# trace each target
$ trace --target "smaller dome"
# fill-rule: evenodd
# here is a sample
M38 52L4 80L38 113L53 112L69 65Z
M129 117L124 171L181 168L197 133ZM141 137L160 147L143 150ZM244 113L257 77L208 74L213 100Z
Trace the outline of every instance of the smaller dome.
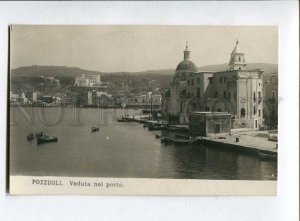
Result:
M184 60L180 62L177 66L176 71L190 71L194 72L197 71L197 67L196 66L192 61L188 60Z

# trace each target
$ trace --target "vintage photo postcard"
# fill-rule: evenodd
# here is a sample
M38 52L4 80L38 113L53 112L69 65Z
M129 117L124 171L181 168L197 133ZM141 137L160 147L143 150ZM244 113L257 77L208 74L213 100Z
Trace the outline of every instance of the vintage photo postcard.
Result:
M278 171L278 109L278 26L169 26L73 25L10 25L9 30L9 47L8 150L9 193L14 194L68 194L197 196L202 195L276 195Z

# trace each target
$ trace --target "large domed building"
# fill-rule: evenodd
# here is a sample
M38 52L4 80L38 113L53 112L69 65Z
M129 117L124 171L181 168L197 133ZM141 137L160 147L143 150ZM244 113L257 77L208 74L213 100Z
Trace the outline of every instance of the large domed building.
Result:
M186 109L189 107L191 95L187 90L188 85L194 84L195 83L189 80L193 75L197 73L198 69L196 65L190 60L190 51L186 43L186 47L184 51L184 56L182 61L178 64L176 68L174 77L169 89L166 93L165 96L164 109L167 109L169 122L171 121L176 122L184 123L187 121L187 117L186 113L190 111Z
M186 43L186 49L184 51L184 60L182 61L177 65L176 72L196 72L197 70L197 66L191 61L190 60L190 51L188 50L188 46Z
M182 80L185 80L186 75L190 73L194 73L197 72L197 67L190 59L190 51L188 50L188 46L186 43L186 49L184 51L184 60L179 63L176 68L175 74L175 78L178 78Z
M262 71L258 69L246 70L246 64L244 54L239 47L238 40L230 56L227 70L221 71L198 71L197 67L190 59L190 52L187 45L184 51L184 59L177 65L174 76L169 88L164 92L163 106L166 117L170 123L177 123L186 124L190 123L190 117L193 112L226 112L231 114L232 118L231 126L234 128L245 127L257 129L263 124L263 120L262 116L263 110L263 103L262 98L263 94Z

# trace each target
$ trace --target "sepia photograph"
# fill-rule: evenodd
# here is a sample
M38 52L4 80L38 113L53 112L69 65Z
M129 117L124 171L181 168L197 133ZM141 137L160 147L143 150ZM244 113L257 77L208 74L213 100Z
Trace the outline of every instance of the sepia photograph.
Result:
M280 100L278 96L278 26L240 26L110 25L11 25L9 29L9 118L8 125L9 177L35 177L29 182L33 185L63 185L60 180L44 177L73 177L75 181L68 181L69 186L94 186L93 182L79 181L75 178L119 178L150 179L155 182L166 178L170 183L177 180L244 181L277 181L278 173L278 125L278 107ZM99 184L108 187L123 187L124 183ZM10 179L10 186L18 185L16 180Z

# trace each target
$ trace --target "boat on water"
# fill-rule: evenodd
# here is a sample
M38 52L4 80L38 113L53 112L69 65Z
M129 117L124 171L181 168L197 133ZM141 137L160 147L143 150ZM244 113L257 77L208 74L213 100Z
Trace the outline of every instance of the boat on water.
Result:
M164 143L166 145L173 144L173 139L169 137L165 137L161 138L161 143Z
M36 136L32 133L28 134L30 135L27 135L27 139L28 141L32 141L35 137Z
M260 159L267 160L277 160L277 154L266 153L261 151L258 151L258 156Z
M173 139L174 146L175 145L190 145L196 142L198 140L196 139Z
M163 124L148 124L148 126L147 126L149 131L159 130L163 130L167 129L167 126Z
M99 131L99 127L92 127L91 130L92 132L96 132Z
M48 136L46 133L42 132L40 133L38 133L37 140L37 144L41 144L45 143L56 142L58 141L58 138L56 137Z
M192 137L187 135L177 134L175 134L175 138L183 139L190 140L192 139Z
M124 118L120 118L122 119L117 119L117 122L128 122L128 120Z
M44 135L44 132L38 132L40 133L36 133L36 138L40 137Z

